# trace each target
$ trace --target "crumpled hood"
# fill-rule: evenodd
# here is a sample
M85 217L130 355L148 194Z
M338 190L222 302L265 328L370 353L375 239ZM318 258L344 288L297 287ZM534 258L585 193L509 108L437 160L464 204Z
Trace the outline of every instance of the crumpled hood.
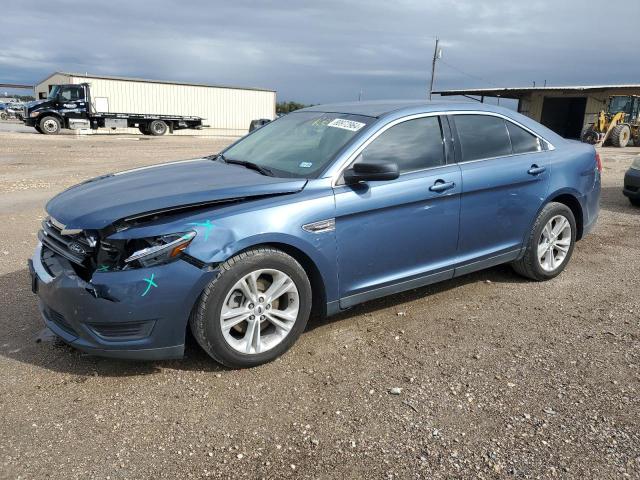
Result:
M57 195L47 203L46 210L50 215L69 229L101 229L118 220L132 216L186 206L246 197L294 193L302 190L306 183L306 179L295 179L268 177L242 166L226 164L208 159L198 159L157 165L98 177L72 187Z

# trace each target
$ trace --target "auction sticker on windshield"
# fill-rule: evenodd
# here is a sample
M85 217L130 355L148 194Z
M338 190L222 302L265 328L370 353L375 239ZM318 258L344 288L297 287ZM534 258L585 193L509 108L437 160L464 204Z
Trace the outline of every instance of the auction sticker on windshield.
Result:
M365 123L358 122L350 120L344 119L336 118L327 125L331 127L339 128L351 131L357 131L364 127Z

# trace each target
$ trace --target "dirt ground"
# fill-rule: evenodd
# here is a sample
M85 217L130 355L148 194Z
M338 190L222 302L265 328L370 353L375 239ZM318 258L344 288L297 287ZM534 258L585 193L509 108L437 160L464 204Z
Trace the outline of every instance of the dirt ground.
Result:
M559 278L541 284L524 281L504 266L364 304L337 317L312 324L289 353L271 364L244 371L223 370L190 342L185 360L147 363L122 362L83 355L44 334L25 263L33 251L45 201L65 187L95 175L155 163L213 153L230 140L199 137L41 136L30 129L0 124L0 289L0 478L54 479L206 478L640 478L640 209L633 208L621 193L623 174L640 148L601 149L604 165L601 215L596 231L578 244L567 270ZM394 386L402 389L398 396L388 393Z

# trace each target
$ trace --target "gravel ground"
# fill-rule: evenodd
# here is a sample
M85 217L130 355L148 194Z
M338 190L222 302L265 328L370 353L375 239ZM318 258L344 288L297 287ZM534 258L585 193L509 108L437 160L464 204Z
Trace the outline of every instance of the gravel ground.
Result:
M215 152L230 139L176 137L146 138L129 136L47 137L13 126L0 126L0 223L5 226L0 237L0 478L362 478L640 478L640 347L640 209L633 209L621 193L623 174L640 148L603 149L604 173L601 217L594 233L578 244L568 269L554 281L535 284L523 280L503 266L365 304L334 318L314 322L289 353L271 364L244 371L225 370L212 361L191 342L183 361L133 363L90 357L63 345L43 331L26 268L46 200L65 187L96 174Z

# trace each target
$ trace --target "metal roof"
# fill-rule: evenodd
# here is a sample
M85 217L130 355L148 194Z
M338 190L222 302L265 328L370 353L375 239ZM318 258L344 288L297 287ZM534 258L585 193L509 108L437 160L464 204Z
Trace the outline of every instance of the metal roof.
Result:
M198 83L188 82L148 79L132 77L127 77L81 73L66 72L56 71L37 83L36 85L43 83L55 74L71 77L89 78L110 80L125 81L144 83L153 83L190 86L206 87L230 89L275 92L275 90L262 88L246 87L242 87L226 85L218 85Z
M32 85L17 84L5 83L0 83L0 88L20 89L33 89Z
M554 86L532 87L487 88L473 89L443 90L432 92L444 96L451 96L455 95L464 96L472 95L479 96L486 96L510 98L519 98L527 94L534 92L547 92L552 91L569 92L599 92L607 90L624 89L635 89L640 90L640 84L619 84L617 85L601 85L579 86Z

